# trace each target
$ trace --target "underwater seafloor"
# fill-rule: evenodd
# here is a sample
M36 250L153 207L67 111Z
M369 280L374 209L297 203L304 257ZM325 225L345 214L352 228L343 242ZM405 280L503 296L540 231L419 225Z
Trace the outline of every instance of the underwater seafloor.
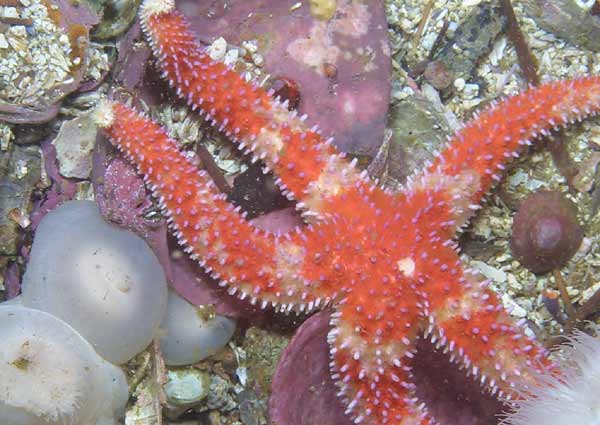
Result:
M277 313L235 300L216 286L166 235L166 225L155 200L144 190L142 180L119 158L92 122L90 110L106 95L133 103L164 124L186 150L208 169L219 187L259 225L271 230L286 229L298 222L291 202L279 193L272 177L235 150L235 146L180 102L154 69L152 53L142 35L137 16L140 1L1 0L0 9L0 301L18 296L38 224L45 214L69 199L96 200L104 217L145 238L165 269L167 281L181 296L199 307L198 313L208 320L219 314L236 320L236 331L221 351L189 366L165 366L157 342L123 365L130 389L124 424L261 425L269 423L269 404L286 421L278 425L351 424L336 405L296 396L293 406L281 406L303 391L313 391L330 401L330 390L314 387L314 382L329 381L324 340L315 341L302 326L307 317ZM297 104L298 113L308 113L309 124L318 124L374 178L391 187L400 185L463 123L494 100L517 93L538 81L600 74L600 3L592 1L542 0L512 1L518 29L506 10L508 1L338 0L291 1L277 0L203 1L186 0L177 3L216 59L225 61L251 79ZM598 322L600 279L600 169L600 120L596 117L568 127L514 162L459 239L460 246L469 265L487 277L513 315L528 322L533 333L549 347L557 347L563 333ZM561 192L576 205L577 225L583 229L583 238L574 255L545 273L533 273L514 257L510 247L514 215L525 198L544 189ZM464 378L448 371L448 362L425 343L415 373L424 383L423 398L441 406L436 412L445 425L497 425L500 405ZM290 364L278 370L277 394L271 394L271 381L285 347ZM298 369L320 359L326 364L298 373Z

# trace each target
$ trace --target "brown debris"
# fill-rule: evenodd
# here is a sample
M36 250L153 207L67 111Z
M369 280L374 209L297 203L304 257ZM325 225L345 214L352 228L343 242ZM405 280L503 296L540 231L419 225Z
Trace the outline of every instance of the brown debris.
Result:
M540 27L571 43L592 51L600 51L600 18L593 13L584 10L573 0L523 0L523 6L525 10L536 22ZM592 9L597 10L600 6L597 6L598 2Z
M481 60L490 52L497 37L505 31L507 21L506 17L502 14L498 5L484 2L472 8L468 16L460 24L453 37L449 40L433 55L433 59L441 61L452 75L453 79L462 78L466 81L472 79Z
M538 74L538 70L537 61L535 57L531 52L517 21L514 11L512 7L511 0L500 0L500 3L502 11L507 20L507 33L508 37L514 46L518 57L519 64L525 78L529 85L537 86L540 82Z
M550 347L558 345L563 343L567 335L571 334L574 329L581 329L585 326L585 321L591 316L598 314L600 306L600 290L596 291L588 300L576 308L571 301L567 291L567 284L559 271L554 271L553 273L556 284L560 293L560 297L564 304L567 315L567 319L564 326L562 335L558 335L550 339L548 343Z
M202 162L202 168L206 170L219 190L220 192L228 194L231 192L231 187L226 180L222 172L216 162L214 158L210 153L204 144L201 140L197 145L196 149L196 153Z
M424 6L423 11L420 22L414 37L413 46L411 56L414 56L416 49L419 44L421 38L425 28L426 23L430 16L435 2L434 0L429 0Z
M512 5L511 0L500 0L501 10L507 20L508 37L513 44L517 53L519 65L529 86L537 86L540 82L537 61L531 52L517 21ZM566 147L567 142L564 130L560 129L552 136L544 137L548 149L552 155L553 161L558 170L566 179L569 186L573 186L572 181L579 171L576 165L571 159Z

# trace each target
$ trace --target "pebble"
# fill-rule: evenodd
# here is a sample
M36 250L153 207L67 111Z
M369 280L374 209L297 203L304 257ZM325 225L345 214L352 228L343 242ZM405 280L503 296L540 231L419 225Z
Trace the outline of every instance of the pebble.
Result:
M464 88L466 84L465 80L462 78L457 78L454 82L454 86L458 91L462 91Z
M2 11L2 17L7 18L19 18L19 15L16 8L14 7L4 7Z
M313 17L319 19L323 20L327 20L331 19L334 15L336 8L336 0L309 0L310 12Z
M237 49L231 49L225 53L223 62L227 65L231 65L233 66L237 61L239 57L239 50Z
M82 179L89 178L92 167L92 155L95 143L97 132L96 126L92 121L90 114L86 113L72 120L64 121L57 136L52 143L56 149L60 174L66 177L78 178Z
M472 261L473 267L479 270L485 277L494 281L494 282L501 283L505 282L507 280L507 276L505 272L497 268L491 266L481 261Z
M190 407L206 398L209 392L210 385L211 381L209 376L206 372L192 368L184 368L186 369L170 370L167 374L167 382L164 387L165 394L168 402L173 405L181 407Z
M224 58L227 51L227 42L223 37L219 37L208 47L207 51L212 60L220 61Z

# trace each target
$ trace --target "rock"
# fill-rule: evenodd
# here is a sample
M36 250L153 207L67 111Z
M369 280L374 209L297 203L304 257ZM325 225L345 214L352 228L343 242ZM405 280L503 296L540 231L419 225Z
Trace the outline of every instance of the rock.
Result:
M92 156L97 134L97 129L91 118L91 113L88 112L71 120L64 121L59 132L53 142L56 150L60 174L66 177L85 179L90 177L92 166Z
M31 194L39 187L42 177L42 156L40 150L37 146L20 146L15 144L10 147L9 151L0 155L0 255L16 256L18 252L18 240L21 227L25 227L29 220L21 221L28 216L32 209Z

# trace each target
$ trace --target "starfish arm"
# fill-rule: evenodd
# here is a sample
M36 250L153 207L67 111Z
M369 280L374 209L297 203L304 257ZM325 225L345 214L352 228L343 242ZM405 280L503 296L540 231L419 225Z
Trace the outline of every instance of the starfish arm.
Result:
M188 254L195 259L214 277L220 279L222 285L229 285L229 294L236 294L243 299L248 297L254 305L258 300L263 308L270 304L279 310L309 310L332 298L328 291L329 287L315 283L303 275L301 266L306 255L306 246L310 241L307 233L298 228L295 233L279 236L257 229L247 222L237 208L227 202L225 195L219 192L205 171L197 169L192 160L179 151L176 142L169 138L165 130L153 121L120 103L103 102L96 111L96 121L113 144L119 148L136 167L155 196L168 220L170 228Z
M305 116L299 117L262 88L247 82L237 73L222 63L212 60L200 45L182 14L176 10L171 0L146 0L142 6L141 17L142 27L153 49L163 75L182 98L194 109L199 109L212 124L217 126L236 142L240 148L253 155L253 160L259 159L278 176L276 181L286 195L299 201L298 205L307 216L314 215L320 216L334 211L327 200L337 197L341 193L357 184L371 184L365 176L358 173L353 164L344 159L344 154L338 152L329 139L324 139L317 127L309 128L305 122Z
M530 142L540 135L546 135L552 130L600 112L600 77L585 77L574 80L560 81L545 84L499 102L480 114L458 131L425 171L413 177L405 192L428 190L434 187L448 191L447 196L451 201L451 214L458 230L466 223L474 210L478 209L483 197L495 182L499 181L508 162L519 156Z
M429 280L426 293L429 323L426 333L437 346L448 352L452 360L464 368L494 394L498 394L510 398L517 396L517 388L522 390L535 383L537 372L550 372L554 367L548 356L548 351L532 336L527 336L524 327L510 316L495 293L487 288L487 283L481 279L472 271L464 269L455 251L448 248L436 250L436 258L440 261L418 265L429 269Z
M386 296L383 289L375 293L365 288L356 287L347 292L347 297L339 302L332 316L331 323L332 328L328 336L332 359L331 366L333 379L340 388L339 394L346 405L346 414L350 415L356 423L373 425L394 424L433 424L427 413L424 405L419 405L414 393L414 386L409 365L415 351L415 342L421 330L419 325L422 321L418 292L411 288L392 285L389 292Z

